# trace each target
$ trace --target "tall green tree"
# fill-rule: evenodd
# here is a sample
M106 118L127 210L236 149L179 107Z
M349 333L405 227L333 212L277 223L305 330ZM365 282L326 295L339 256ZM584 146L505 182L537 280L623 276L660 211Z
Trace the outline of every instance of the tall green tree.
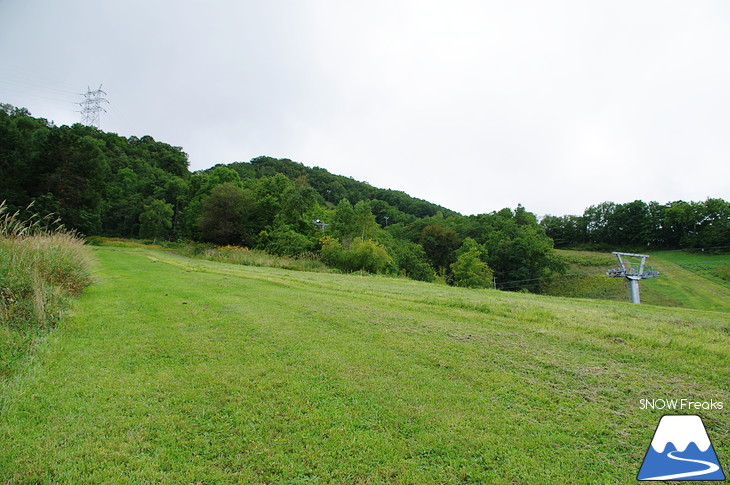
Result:
M700 220L698 233L694 244L699 247L721 247L730 245L730 202L717 198L708 198L702 205L700 212Z
M359 237L361 241L374 238L379 227L373 214L370 204L365 201L360 201L353 207L353 218L352 222L354 231L353 237Z
M255 199L251 192L240 188L229 182L214 187L209 196L202 201L202 212L199 224L204 239L208 241L223 245L235 245L240 244L251 245L255 243L254 236L251 232L250 223L251 216L255 207Z
M334 237L337 237L343 239L349 237L351 238L355 230L354 215L354 210L352 205L348 199L341 199L335 209L330 230Z
M318 195L307 183L306 178L301 177L288 186L281 195L281 207L274 220L274 226L287 225L301 233L311 233L313 228L312 221L305 219L304 215L310 211L317 203Z
M611 244L624 247L635 248L646 247L651 241L654 230L648 204L642 201L638 200L628 203L616 205L613 214L610 215L608 221L608 229L609 233L606 237Z
M109 177L109 169L108 162L102 150L103 145L101 141L83 133L83 127L75 125L70 128L65 126L53 132L49 140L50 145L48 154L53 160L55 167L54 171L48 175L43 184L45 191L54 195L60 206L60 216L66 225L85 234L99 234L101 230L101 205L104 186Z
M499 282L511 282L508 287L502 286L502 288L539 290L538 281L564 271L564 266L553 250L553 241L545 234L545 230L537 223L537 219L531 213L524 213L519 207L514 211L508 208L493 213L470 217L465 220L470 235L487 250L486 261Z
M145 238L152 238L155 243L158 239L167 238L172 227L173 209L172 205L158 199L153 199L144 205L144 210L140 215L140 237Z
M450 265L453 276L453 286L476 288L485 288L493 286L493 273L486 262L486 250L474 240L471 238L466 238L458 253L456 261Z
M389 251L392 255L395 263L403 275L416 280L431 282L435 280L435 272L433 268L430 264L427 256L421 245L407 240L399 239L394 239L390 242Z
M432 224L423 228L420 235L420 243L434 268L436 268L444 275L447 273L451 263L455 261L455 250L460 247L462 243L460 235L453 229L444 227L438 224Z

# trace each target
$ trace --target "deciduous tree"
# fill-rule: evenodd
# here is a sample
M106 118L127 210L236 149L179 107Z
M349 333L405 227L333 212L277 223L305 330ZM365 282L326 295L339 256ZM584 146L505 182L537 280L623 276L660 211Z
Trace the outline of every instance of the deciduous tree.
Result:
M202 203L202 213L199 225L204 239L222 245L239 244L250 245L254 242L249 226L249 221L256 202L251 192L242 189L231 183L225 183L213 188L211 193Z
M158 199L153 199L144 205L144 210L140 215L140 237L145 238L152 238L155 243L158 239L167 237L172 226L173 209L172 205Z

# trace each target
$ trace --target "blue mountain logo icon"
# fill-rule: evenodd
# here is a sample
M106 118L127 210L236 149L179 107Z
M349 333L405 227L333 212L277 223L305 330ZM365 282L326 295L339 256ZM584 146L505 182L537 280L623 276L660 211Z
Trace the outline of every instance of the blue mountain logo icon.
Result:
M701 418L696 415L665 415L660 420L637 477L638 480L646 481L685 480L698 480L721 481L726 479Z

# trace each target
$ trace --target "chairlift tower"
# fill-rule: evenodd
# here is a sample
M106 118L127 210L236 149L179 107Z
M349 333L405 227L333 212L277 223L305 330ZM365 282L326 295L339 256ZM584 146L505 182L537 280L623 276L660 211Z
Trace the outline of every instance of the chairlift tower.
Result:
M325 223L318 219L314 219L316 220L313 220L313 224L321 229L322 232L324 232L326 227L330 226L328 225L330 224Z
M629 283L629 297L632 303L636 304L640 304L639 282L642 279L656 277L659 275L659 271L654 270L646 266L645 262L649 255L619 252L611 252L618 257L619 267L610 269L606 272L609 277L625 277ZM632 257L641 258L640 263L631 263L628 259L624 260L621 256L628 257Z

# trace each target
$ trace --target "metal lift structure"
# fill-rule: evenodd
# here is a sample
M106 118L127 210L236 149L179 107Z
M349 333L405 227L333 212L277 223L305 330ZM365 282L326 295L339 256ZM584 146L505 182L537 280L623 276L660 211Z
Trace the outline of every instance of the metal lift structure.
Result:
M649 255L619 252L611 252L618 257L619 267L614 268L607 270L607 275L611 277L624 277L628 280L629 286L629 297L632 303L636 304L640 304L639 281L642 279L657 277L660 272L646 266L646 259L650 257ZM640 263L633 263L626 259L622 258L622 256L626 258L631 257L640 258Z

